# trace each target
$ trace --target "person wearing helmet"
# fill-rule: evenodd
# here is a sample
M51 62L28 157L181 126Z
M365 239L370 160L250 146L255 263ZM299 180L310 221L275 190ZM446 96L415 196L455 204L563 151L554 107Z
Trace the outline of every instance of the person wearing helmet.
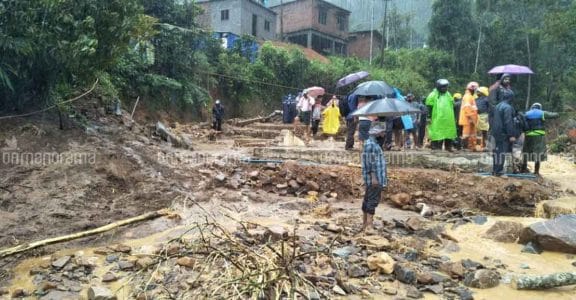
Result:
M484 152L486 148L486 144L488 137L489 125L488 120L489 112L492 110L488 96L489 96L489 89L486 87L479 87L477 91L478 98L476 100L476 105L478 109L478 120L477 129L481 134L482 137L481 142L481 146Z
M221 127L224 114L224 108L221 103L222 102L218 99L217 99L212 109L212 113L213 129L218 131L222 131L222 127Z
M476 91L479 86L477 82L470 82L467 86L462 102L458 122L461 127L462 125L462 133L461 137L463 144L463 148L466 148L471 151L476 151L476 129L478 121L478 110L476 104L475 97Z
M461 150L462 146L461 138L460 138L462 134L462 126L459 125L458 122L460 115L462 99L462 94L460 93L456 93L453 95L454 103L454 112L456 123L457 136L456 137L453 144L454 148L458 150Z
M542 110L542 105L539 103L534 103L531 107L531 109L525 113L525 116L527 128L525 128L525 138L522 151L522 163L521 172L528 173L528 162L535 162L534 170L534 174L539 174L540 167L540 163L547 160L546 150L545 127L545 119L555 118L558 117L558 113L549 112Z
M449 82L445 79L440 79L436 81L436 88L430 93L426 99L426 105L429 107L431 112L430 125L428 129L429 137L431 141L431 146L433 150L441 150L443 144L446 151L452 151L452 145L453 141L456 137L456 125L454 111L454 101L451 95L448 91Z

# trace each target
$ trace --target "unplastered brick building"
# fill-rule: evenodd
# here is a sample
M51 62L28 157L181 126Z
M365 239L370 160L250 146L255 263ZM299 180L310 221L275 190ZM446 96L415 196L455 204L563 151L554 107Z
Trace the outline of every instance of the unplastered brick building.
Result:
M278 37L282 40L301 45L308 48L311 48L320 53L324 54L347 55L347 46L350 11L347 10L323 0L295 0L270 7L273 11L277 13L277 27Z

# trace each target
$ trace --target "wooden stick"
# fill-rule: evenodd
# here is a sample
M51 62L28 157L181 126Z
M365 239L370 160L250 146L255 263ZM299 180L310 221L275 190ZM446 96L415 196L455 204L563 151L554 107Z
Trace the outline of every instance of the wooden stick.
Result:
M559 273L555 273L547 275L535 276L519 276L513 279L512 285L515 289L522 290L528 289L531 290L539 290L562 286L571 285L576 284L576 272L563 272Z
M133 120L133 116L135 112L137 106L139 102L140 96L138 96L134 106L131 114L130 119Z
M104 226L89 230L68 235L47 239L20 245L10 248L0 250L0 259L8 256L40 247L48 245L72 240L108 231L115 228L137 222L160 217L172 214L168 209L164 209L152 212L151 212L135 217L115 222Z

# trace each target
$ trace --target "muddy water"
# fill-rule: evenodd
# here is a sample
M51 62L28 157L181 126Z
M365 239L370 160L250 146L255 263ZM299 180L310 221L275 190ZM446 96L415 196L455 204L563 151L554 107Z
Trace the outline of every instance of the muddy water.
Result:
M559 156L553 155L548 155L548 161L542 163L541 170L540 170L543 177L554 182L559 185L560 190L563 191L569 190L576 191L576 164L573 163ZM528 164L532 167L532 163Z
M453 253L446 252L442 253L455 261L462 259L470 259L481 263L486 262L485 257L492 259L498 259L504 264L508 266L506 271L500 270L505 282L514 276L522 274L531 275L541 275L567 271L574 272L576 268L570 264L576 259L572 256L561 253L545 252L539 255L535 254L521 253L522 245L514 243L499 243L483 237L485 232L497 221L512 221L521 223L526 226L545 219L531 218L499 217L490 217L487 223L481 225L469 224L460 226L453 230L448 230L450 234L459 240L460 251ZM484 290L474 289L474 299L524 299L528 300L553 299L576 299L576 286L551 289L544 291L521 291L512 289L510 285L501 283L498 287ZM519 267L523 264L527 264L531 269L523 269Z

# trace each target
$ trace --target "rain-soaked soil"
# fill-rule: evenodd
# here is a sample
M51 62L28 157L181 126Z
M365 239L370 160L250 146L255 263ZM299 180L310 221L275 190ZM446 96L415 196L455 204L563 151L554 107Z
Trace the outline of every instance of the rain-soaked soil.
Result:
M283 210L292 211L301 217L328 218L338 209L348 211L360 206L363 191L360 168L352 166L303 165L295 162L280 164L248 164L237 159L249 155L245 149L233 147L233 140L221 135L215 142L207 130L197 127L173 125L173 131L189 136L193 140L194 150L175 148L153 135L148 127L131 123L125 119L100 115L88 131L77 128L60 131L53 121L33 120L20 120L4 124L0 137L0 149L3 155L0 167L0 248L86 230L145 213L169 207L181 208L188 200L203 204L216 210L221 209L213 205L215 200L232 212L252 211L252 217L272 218L272 208L280 215ZM415 215L419 210L415 204L419 202L426 203L438 214L455 210L468 210L480 213L513 216L531 216L537 202L555 197L558 192L554 185L544 180L532 181L503 178L479 177L472 174L434 170L396 168L389 170L389 184L383 196L385 206L396 207L395 214L401 215L402 210ZM11 270L19 260L32 256L42 256L63 248L96 247L131 238L142 237L174 227L177 223L173 220L157 220L146 224L135 225L106 234L34 250L23 255L10 257L0 264L4 269L0 278L0 286L7 285L13 274ZM55 162L54 157L44 153L59 153L59 161Z

